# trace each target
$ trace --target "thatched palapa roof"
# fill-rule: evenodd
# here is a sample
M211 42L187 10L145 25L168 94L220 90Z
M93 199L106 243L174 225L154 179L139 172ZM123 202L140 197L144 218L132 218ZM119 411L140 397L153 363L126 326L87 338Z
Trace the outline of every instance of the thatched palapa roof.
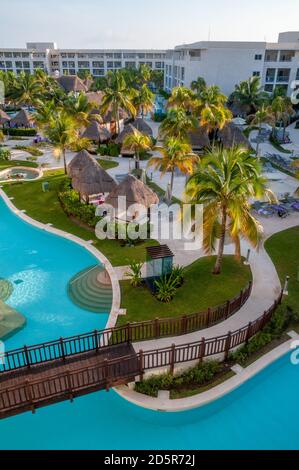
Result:
M105 142L111 138L111 134L110 133L106 128L101 126L96 120L93 120L88 126L85 130L82 135L83 138L87 138L93 141L103 143L101 142Z
M193 150L200 150L206 147L209 147L210 143L209 136L207 130L204 126L200 126L194 130L189 132L189 136L191 144Z
M0 125L2 125L10 121L11 119L11 118L5 111L0 108Z
M11 119L10 124L11 127L17 126L30 127L34 123L34 119L32 115L26 110L25 109L21 109L17 115L13 118Z
M113 122L115 122L115 119L113 113L111 109L110 109L105 113L107 114L102 115L104 122L108 123ZM119 110L119 118L120 120L124 120L128 119L129 116L127 112L121 108Z
M131 123L138 131L151 137L153 136L153 131L151 127L141 118L137 118Z
M85 95L89 103L93 105L98 108L101 106L104 93L100 91L96 91L98 92L87 92Z
M89 154L86 150L82 150L75 156L68 166L68 174L72 179L72 187L82 195L90 195L102 193L109 193L114 190L117 186L113 179L98 163L93 156Z
M152 205L159 203L159 199L156 193L153 192L149 187L132 175L128 175L109 195L105 202L106 203L111 205L116 209L118 209L118 197L122 196L126 196L126 208L128 209L131 205L136 204L140 204L148 208Z
M226 124L223 129L219 131L218 135L221 142L225 148L230 148L235 145L239 145L244 147L248 149L250 148L250 145L248 140L241 130L236 125L231 122L227 124Z
M118 144L123 144L125 139L128 135L135 134L133 133L137 130L136 129L131 123L125 126L123 130L114 141Z
M87 86L84 83L78 76L74 75L63 75L55 79L59 82L58 83L67 93L74 92L81 92L79 91L87 92L88 90Z

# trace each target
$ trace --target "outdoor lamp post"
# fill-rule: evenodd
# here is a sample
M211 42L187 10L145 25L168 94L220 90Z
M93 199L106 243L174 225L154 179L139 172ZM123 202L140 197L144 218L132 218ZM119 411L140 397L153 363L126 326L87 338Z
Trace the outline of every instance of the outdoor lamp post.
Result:
M244 261L244 265L248 265L250 264L249 262L251 251L252 250L248 249L247 254L246 260Z

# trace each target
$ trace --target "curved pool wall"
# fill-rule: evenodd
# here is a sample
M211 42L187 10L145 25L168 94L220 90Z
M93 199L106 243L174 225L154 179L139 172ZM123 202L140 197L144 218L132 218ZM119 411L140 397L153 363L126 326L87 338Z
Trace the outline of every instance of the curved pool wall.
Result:
M9 181L9 182L22 181L31 181L36 180L42 177L43 173L42 169L33 168L22 166L18 166L16 167L11 167L7 168L4 170L0 171L0 182L4 182ZM18 173L19 174L22 174L27 175L21 178L17 178ZM11 176L10 178L6 178L9 173Z
M84 310L74 305L68 297L67 292L67 285L70 279L81 270L99 262L89 251L71 241L39 229L23 221L8 208L0 196L0 276L7 279L13 283L14 290L7 303L25 316L27 321L25 328L10 338L5 343L6 349L21 347L25 344L33 344L41 342L104 328L107 321L109 312L98 315Z
M114 392L100 392L76 399L73 404L66 402L37 410L35 415L28 413L0 421L0 449L170 449L197 449L201 450L220 449L299 449L298 422L299 418L298 395L299 367L292 366L288 354L256 377L226 397L205 407L182 413L158 413L134 406L121 398Z

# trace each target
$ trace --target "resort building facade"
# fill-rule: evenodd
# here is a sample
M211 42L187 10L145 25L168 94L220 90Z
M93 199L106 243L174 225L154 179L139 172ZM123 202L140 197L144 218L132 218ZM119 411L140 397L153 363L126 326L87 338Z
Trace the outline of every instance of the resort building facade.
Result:
M124 50L84 49L80 50L74 49L58 49L55 43L27 43L26 48L20 49L0 49L0 70L12 71L18 75L21 71L32 73L37 69L42 69L52 75L74 75L81 71L87 71L95 77L105 76L109 70L117 70L123 68L137 68L144 63L154 70L164 70L165 51L161 50Z
M0 70L11 71L18 74L22 71L31 73L40 68L52 75L75 75L80 71L87 71L95 77L105 76L109 70L116 70L124 68L137 68L144 63L152 69L164 71L164 84L165 90L170 91L173 87L180 86L190 87L191 83L200 76L204 78L209 85L217 84L225 94L229 95L234 89L235 85L251 76L259 76L265 91L271 92L278 86L285 88L290 96L292 89L293 80L299 80L299 32L285 32L279 34L278 43L254 42L234 42L204 41L178 46L171 50L142 49L138 50L124 49L115 50L101 49L58 49L55 43L27 43L26 48L20 49L4 48L0 49Z
M208 85L218 85L225 94L231 94L236 84L253 76L259 76L265 91L272 92L277 85L285 88L290 96L292 90L291 85L294 80L299 80L299 32L287 32L279 34L278 43L254 42L232 42L204 41L175 47L175 49L166 51L164 88L169 92L173 87L180 86L190 87L191 83L200 76L204 78Z

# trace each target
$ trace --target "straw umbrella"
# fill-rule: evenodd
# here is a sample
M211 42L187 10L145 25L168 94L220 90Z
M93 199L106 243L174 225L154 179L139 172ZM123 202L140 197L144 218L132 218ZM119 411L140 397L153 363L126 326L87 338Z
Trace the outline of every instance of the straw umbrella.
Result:
M68 174L71 178L73 188L83 197L88 201L90 195L103 193L101 194L109 193L118 187L113 179L98 163L93 156L89 154L86 150L82 150L75 156L68 166Z
M227 124L219 131L219 137L221 142L225 148L231 148L234 146L241 146L250 149L250 145L248 140L241 130L235 125L231 122Z
M0 107L0 125L2 125L4 127L5 124L8 123L11 119L9 115L3 110Z
M27 110L23 109L21 109L17 115L13 118L11 119L10 124L11 127L21 127L28 128L32 126L34 122L34 118L32 116Z
M86 138L93 141L97 143L102 143L107 141L110 140L111 136L110 132L104 127L100 126L100 125L96 120L92 120L88 126L85 130L82 135L82 138Z

